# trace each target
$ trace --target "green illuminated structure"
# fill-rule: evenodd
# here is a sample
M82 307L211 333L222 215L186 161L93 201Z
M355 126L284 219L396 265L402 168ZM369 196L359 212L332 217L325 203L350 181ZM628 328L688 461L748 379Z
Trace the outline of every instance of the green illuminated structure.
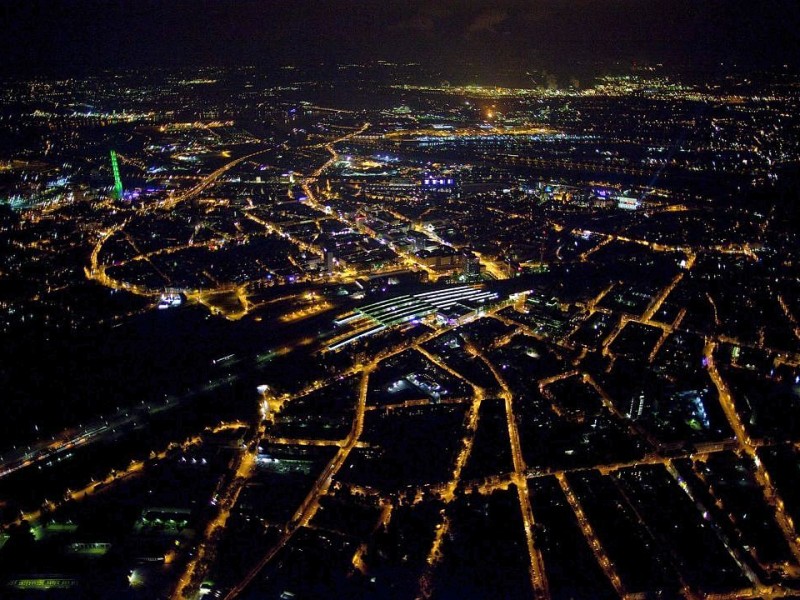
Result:
M115 151L111 150L110 152L111 162L114 179L114 198L120 201L123 197L123 188L119 170L117 155Z

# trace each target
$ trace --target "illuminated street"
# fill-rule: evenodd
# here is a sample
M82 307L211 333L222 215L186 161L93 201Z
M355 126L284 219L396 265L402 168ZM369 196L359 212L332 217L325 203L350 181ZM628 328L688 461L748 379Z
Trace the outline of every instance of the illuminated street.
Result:
M800 160L800 53L795 41L800 8L787 1L724 7L714 3L443 0L369 3L209 1L84 3L7 1L0 96L0 344L0 599L230 600L385 599L724 600L800 598Z

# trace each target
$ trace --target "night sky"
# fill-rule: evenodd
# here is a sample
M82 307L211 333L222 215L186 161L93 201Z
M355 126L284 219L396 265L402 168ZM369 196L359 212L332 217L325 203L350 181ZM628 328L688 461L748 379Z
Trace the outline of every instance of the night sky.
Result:
M710 0L423 0L198 0L3 0L0 6L2 68L20 73L60 70L90 71L98 68L186 64L272 64L359 61L372 58L430 63L442 71L458 71L470 63L485 68L539 68L567 75L581 64L609 64L617 61L662 62L703 67L725 62L755 65L797 63L800 56L800 4L795 0L766 0L762 2Z

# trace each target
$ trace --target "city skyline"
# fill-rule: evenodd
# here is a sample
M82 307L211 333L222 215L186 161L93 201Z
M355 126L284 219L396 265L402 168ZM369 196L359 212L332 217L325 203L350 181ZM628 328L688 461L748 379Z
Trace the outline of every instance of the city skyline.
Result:
M763 6L724 2L614 0L330 2L37 1L0 3L0 18L12 25L0 48L0 303L0 598L141 600L430 600L797 599L800 593L800 73L797 67L798 6L780 1Z

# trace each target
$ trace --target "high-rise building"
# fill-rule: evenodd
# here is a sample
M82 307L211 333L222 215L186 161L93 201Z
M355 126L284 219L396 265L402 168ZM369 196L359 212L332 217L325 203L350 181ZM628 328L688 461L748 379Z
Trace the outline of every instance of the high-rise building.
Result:
M645 393L643 391L631 398L629 408L626 415L629 418L636 421L643 417L646 408L648 403Z
M117 153L112 149L110 152L111 163L114 180L114 198L120 201L123 197L123 188L119 169Z
M471 278L480 276L481 270L481 265L479 257L470 252L465 253L463 273L466 277Z
M336 262L335 256L334 256L333 252L327 249L324 249L324 254L325 272L331 273L335 270Z

